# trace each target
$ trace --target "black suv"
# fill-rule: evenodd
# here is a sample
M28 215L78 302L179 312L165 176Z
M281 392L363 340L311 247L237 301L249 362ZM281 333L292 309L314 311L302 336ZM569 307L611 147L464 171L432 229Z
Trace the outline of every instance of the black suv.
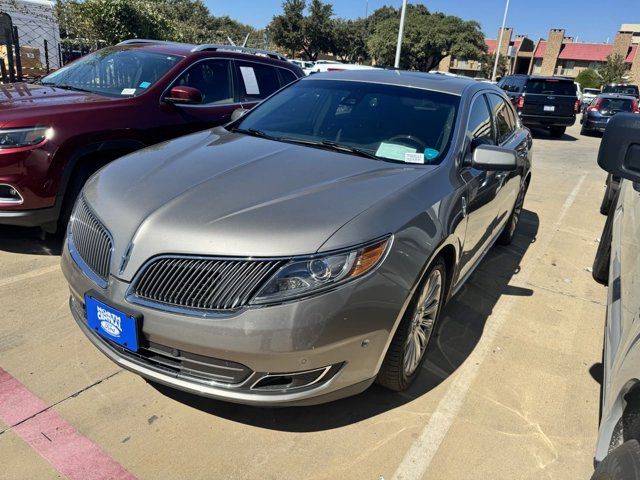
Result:
M519 75L512 75L504 77L497 85L507 93L516 109L524 125L530 127L541 127L548 128L552 137L559 138L565 133L567 126L572 126L575 122L577 113L580 109L576 86L573 80L564 77Z

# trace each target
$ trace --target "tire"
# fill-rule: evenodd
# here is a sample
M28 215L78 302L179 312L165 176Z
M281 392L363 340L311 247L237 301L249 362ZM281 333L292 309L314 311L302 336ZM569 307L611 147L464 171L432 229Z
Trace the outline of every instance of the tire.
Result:
M501 245L510 245L514 239L521 214L522 209L528 188L528 181L520 190L515 202L514 207L504 228L497 240L497 243Z
M600 208L600 213L603 215L608 215L610 209L613 203L613 197L615 196L615 192L612 184L611 175L607 175L606 187L602 202Z
M419 374L420 368L426 357L425 353L436 329L439 316L442 309L446 287L447 272L445 263L442 258L437 258L427 271L413 297L398 327L390 344L379 372L376 379L376 383L393 391L402 391L407 389ZM421 342L419 353L417 342ZM416 333L419 328L423 335Z
M551 127L550 128L550 134L552 138L560 138L564 135L566 131L566 127L560 126L553 126Z
M631 440L624 443L609 453L605 459L599 464L590 480L640 480L640 444L635 440Z
M583 126L582 126L580 131L580 135L585 136L589 136L590 134L587 129Z
M603 230L593 263L592 271L592 275L595 280L603 285L608 285L609 275L609 268L611 249L613 219L615 211L615 208L610 208Z

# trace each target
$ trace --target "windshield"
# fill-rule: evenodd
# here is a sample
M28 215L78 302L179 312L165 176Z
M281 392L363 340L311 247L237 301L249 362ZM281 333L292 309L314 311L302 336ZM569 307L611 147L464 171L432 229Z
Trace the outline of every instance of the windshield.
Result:
M603 93L615 93L627 95L633 95L637 96L639 91L637 86L633 85L609 85L604 88Z
M614 99L604 98L599 105L599 110L603 112L607 111L616 113L626 111L633 112L633 101L630 99L626 99L622 98L618 99Z
M182 59L178 56L154 53L136 49L130 49L106 48L84 57L62 68L43 78L40 83L56 87L87 91L94 93L115 97L139 95L159 80L175 65Z
M304 80L296 83L277 94L250 112L235 128L254 132L277 140L298 142L308 144L339 146L358 150L362 154L384 160L412 163L436 163L444 157L449 147L460 98L453 95L420 89L374 83L328 80Z
M576 96L576 86L573 81L554 79L529 79L526 85L526 92L533 94L548 94L555 95Z

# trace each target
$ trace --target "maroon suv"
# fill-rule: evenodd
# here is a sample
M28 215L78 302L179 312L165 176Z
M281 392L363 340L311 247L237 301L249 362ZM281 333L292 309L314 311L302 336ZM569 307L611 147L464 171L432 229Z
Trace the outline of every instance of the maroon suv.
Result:
M0 224L40 226L50 233L66 224L74 201L88 177L103 165L125 154L171 138L227 123L235 109L249 108L285 85L304 75L301 69L276 53L251 49L216 45L195 45L143 40L130 40L83 57L33 84L0 85Z

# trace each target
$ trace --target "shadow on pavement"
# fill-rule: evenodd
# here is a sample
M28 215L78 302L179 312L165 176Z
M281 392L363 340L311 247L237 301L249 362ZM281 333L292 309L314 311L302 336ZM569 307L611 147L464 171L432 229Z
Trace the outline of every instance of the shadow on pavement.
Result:
M549 139L557 141L572 142L576 141L579 139L567 133L566 133L560 138L552 138L550 135L550 131L547 129L532 127L531 129L532 135L534 139Z
M361 421L405 404L427 393L448 378L464 362L474 349L481 337L487 320L499 298L503 296L534 296L533 290L508 285L512 277L520 272L520 262L531 244L535 242L539 226L538 214L523 209L518 232L512 245L508 247L494 246L460 292L452 299L442 312L437 333L430 343L426 354L427 358L420 375L408 391L398 394L375 385L359 395L330 403L311 407L285 408L262 408L233 404L200 397L150 382L153 387L166 396L193 408L240 423L281 431L300 432L329 430Z
M60 255L62 250L62 235L48 235L43 239L42 229L36 228L27 228L0 226L0 251L23 254L36 255Z

